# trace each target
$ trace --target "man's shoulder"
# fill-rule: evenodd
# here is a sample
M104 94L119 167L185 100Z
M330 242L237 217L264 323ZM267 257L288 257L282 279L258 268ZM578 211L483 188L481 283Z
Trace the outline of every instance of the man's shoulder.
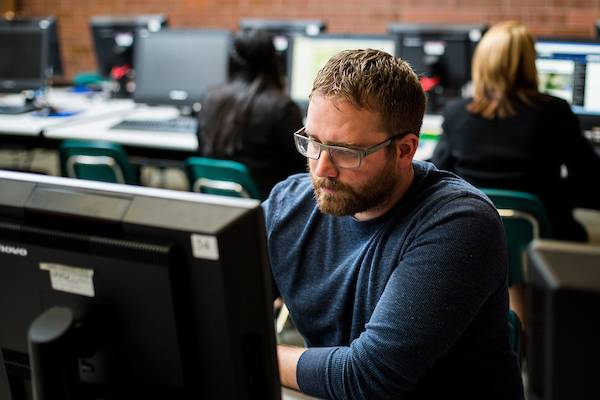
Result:
M494 206L484 193L459 176L451 172L439 169L430 162L418 161L414 161L415 172L416 192L420 193L423 197L419 199L419 203L424 204L429 203L438 207L443 204L461 202L471 202L471 199L476 199L475 203L481 202L490 208Z
M299 194L312 191L312 186L310 176L308 173L299 173L288 176L289 177L275 185L269 197L274 196L278 197L294 195L295 196Z
M311 181L310 177L308 173L301 173L292 175L275 185L271 191L268 198L262 205L267 213L274 213L279 214L284 210L291 210L314 205L314 200Z

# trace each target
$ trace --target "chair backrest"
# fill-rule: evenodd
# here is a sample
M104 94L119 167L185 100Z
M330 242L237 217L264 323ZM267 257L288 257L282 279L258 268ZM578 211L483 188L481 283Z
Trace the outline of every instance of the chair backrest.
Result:
M62 176L108 182L132 184L139 184L139 176L137 170L129 161L127 154L121 145L115 143L103 141L64 140L59 148L59 152Z
M201 157L191 157L186 160L186 170L190 185L192 191L212 194L260 199L260 193L247 167L243 164L235 161L216 159Z
M550 222L544 205L538 197L530 193L501 189L483 188L482 190L492 201L496 207L503 221L507 245L509 268L509 285L523 283L526 264L525 252L528 245L534 238L552 238Z

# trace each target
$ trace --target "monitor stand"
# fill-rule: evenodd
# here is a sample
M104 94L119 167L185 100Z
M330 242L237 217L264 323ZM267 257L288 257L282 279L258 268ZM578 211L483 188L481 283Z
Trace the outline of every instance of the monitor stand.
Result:
M79 370L76 352L77 334L75 318L71 310L64 307L53 307L37 317L30 326L28 334L28 341L33 395L36 400L68 399L68 400L80 398L78 394Z

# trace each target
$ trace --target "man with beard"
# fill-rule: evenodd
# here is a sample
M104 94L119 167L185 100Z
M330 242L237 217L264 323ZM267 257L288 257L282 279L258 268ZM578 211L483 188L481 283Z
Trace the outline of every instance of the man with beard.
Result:
M425 106L425 97L417 77L406 62L376 50L344 51L333 57L317 75L311 93L305 128L293 134L298 151L308 159L308 174L294 175L274 188L264 206L268 237L269 252L276 293L282 296L308 348L278 345L281 384L321 398L350 399L448 398L453 399L523 399L523 392L517 361L508 341L507 265L502 224L494 206L482 193L455 175L436 169L432 164L413 160Z

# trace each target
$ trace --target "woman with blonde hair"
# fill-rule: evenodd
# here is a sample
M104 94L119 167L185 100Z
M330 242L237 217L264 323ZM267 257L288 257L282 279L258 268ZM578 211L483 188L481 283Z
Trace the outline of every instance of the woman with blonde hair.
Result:
M555 237L559 239L585 241L587 237L585 230L574 219L572 213L574 207L600 208L600 197L592 189L600 173L600 160L581 132L577 118L566 101L539 92L534 41L526 26L516 21L506 21L494 25L484 36L476 48L472 62L473 98L456 100L448 105L444 112L443 134L431 160L440 168L454 172L479 187L510 189L534 193L545 203Z
M566 101L539 92L534 41L526 26L516 21L506 21L493 26L480 41L473 56L472 77L474 88L473 98L458 100L449 104L444 111L443 134L431 160L440 168L455 172L477 187L508 189L536 194L546 206L554 236L564 240L586 241L586 231L574 220L572 211L575 207L600 208L600 198L593 189L600 173L600 160L581 132L577 118ZM526 327L524 287L519 280L509 282L510 308L517 313Z

